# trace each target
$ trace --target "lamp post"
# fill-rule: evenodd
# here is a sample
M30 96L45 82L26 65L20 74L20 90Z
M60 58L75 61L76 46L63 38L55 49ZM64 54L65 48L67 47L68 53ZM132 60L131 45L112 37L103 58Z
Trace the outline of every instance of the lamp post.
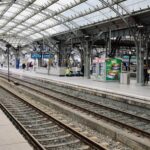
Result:
M6 45L7 51L8 61L8 82L10 82L10 78L9 77L10 77L10 73L9 62L9 52L10 54L9 50L11 46L12 45L8 44Z

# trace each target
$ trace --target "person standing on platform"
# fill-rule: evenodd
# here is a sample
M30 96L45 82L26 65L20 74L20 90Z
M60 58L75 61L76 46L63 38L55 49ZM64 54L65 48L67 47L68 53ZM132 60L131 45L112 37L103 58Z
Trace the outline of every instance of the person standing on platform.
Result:
M71 76L71 71L69 67L67 67L65 73L66 76Z
M29 70L32 71L33 69L33 67L32 60L29 64Z
M82 76L84 76L84 65L83 63L81 70Z
M24 62L22 65L22 69L25 70L26 66Z
M149 78L148 70L148 66L146 65L144 65L144 85L148 84Z

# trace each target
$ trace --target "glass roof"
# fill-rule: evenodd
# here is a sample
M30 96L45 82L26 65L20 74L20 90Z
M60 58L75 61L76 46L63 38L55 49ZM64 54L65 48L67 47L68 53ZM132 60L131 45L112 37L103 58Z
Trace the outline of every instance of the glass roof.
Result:
M69 31L75 29L77 29L83 26L105 21L111 18L117 17L119 15L112 9L114 9L122 15L131 14L136 11L140 11L143 9L148 9L150 5L150 0L0 0L0 37L6 36L5 39L15 45L13 46L19 45L23 45L35 40L46 37L61 33L65 31ZM16 43L12 42L12 39L8 40L12 35L16 39L23 38L20 40L15 40Z

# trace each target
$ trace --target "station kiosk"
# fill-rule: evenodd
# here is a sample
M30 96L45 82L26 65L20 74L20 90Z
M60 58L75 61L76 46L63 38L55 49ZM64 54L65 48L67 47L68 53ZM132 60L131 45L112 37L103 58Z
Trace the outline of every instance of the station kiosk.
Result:
M122 59L118 58L98 58L96 57L93 61L93 66L92 70L93 70L91 78L95 80L104 81L119 81L120 79L120 75L122 71Z

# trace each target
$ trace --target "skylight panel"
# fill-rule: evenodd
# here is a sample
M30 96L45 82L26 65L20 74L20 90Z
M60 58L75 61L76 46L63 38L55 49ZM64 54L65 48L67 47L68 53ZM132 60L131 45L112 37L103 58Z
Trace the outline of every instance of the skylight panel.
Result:
M39 28L38 26L35 26L30 29L37 30L38 32Z
M60 32L67 31L69 29L65 26L63 25L59 25L52 28L54 30L58 33Z
M22 15L18 14L20 15L18 15L14 18L16 19L20 21L21 21L25 18L27 17Z
M58 0L58 1L42 11L43 12L39 12L37 11L41 8L45 7L53 1L51 0L37 0L32 4L30 5L31 0L27 0L21 1L17 0L4 14L1 18L0 21L0 26L4 28L0 30L0 33L13 34L19 35L22 37L26 35L29 36L33 37L33 39L37 39L43 37L43 35L46 36L57 34L66 31L68 31L70 27L72 29L91 24L104 21L115 17L120 17L116 13L107 6L104 4L99 0L87 0L83 2L82 0ZM149 5L150 7L150 0L124 0L126 1L120 3L120 7L119 5L113 5L112 7L116 9L119 13L124 15L127 12L123 9L126 9L130 14L133 10L136 11L140 11L143 9L148 8ZM1 14L4 9L9 6L7 5L0 5L0 12ZM111 4L116 1L112 0L106 0L104 1ZM27 8L23 9L28 3L30 6ZM72 6L76 5L78 2L77 6L73 7ZM71 9L67 9L70 7L72 7ZM64 11L60 14L58 14L62 11ZM71 18L75 18L72 21ZM17 13L20 11L20 14ZM100 10L96 9L100 8ZM11 22L6 22L9 21Z
M9 17L13 16L15 14L13 12L7 11L4 15L4 16Z
M54 19L50 18L51 19L47 19L47 20L43 22L43 24L48 25L52 25L58 23L56 22L59 22Z
M31 30L28 30L21 32L25 35L31 34L33 31Z
M36 20L41 20L47 17L43 15L37 14L38 15L34 15L31 19Z
M62 13L60 13L66 17L71 17L76 15L78 13L72 10L68 10L66 11Z
M74 0L59 0L58 4L59 3L63 5L66 5L74 2ZM75 0L79 2L81 0Z
M26 23L31 25L37 22L39 20L34 20L30 18L30 19L27 20Z
M4 30L0 30L0 34L3 34L4 32Z
M74 20L72 20L80 26L86 25L89 24L89 21L82 17Z
M0 25L2 25L6 23L8 21L4 19L0 19Z
M13 22L12 22L10 22L6 25L9 26L13 26L17 24Z
M34 39L38 39L43 37L41 34L37 33L28 37L30 37L30 38Z
M42 6L48 3L50 1L48 0L37 0L33 3L40 6Z
M97 6L95 5L101 6L101 4L99 0L88 0L85 2L92 6Z
M150 0L138 0L134 1L132 0L129 0L122 2L122 6L123 5L125 9L129 10L130 12L135 11L139 11L140 9L144 9L148 7L149 5L150 7Z
M86 11L90 8L92 7L86 4L87 3L83 3L77 6L72 8L74 11L80 13L78 12Z
M16 26L21 29L24 29L25 27L21 25Z
M41 31L43 32L39 32L45 36L49 36L51 35L47 32Z
M0 12L4 10L7 6L8 5L0 5Z
M47 32L52 35L53 34L57 33L55 32L57 31L52 28L50 28L44 31Z
M43 23L39 23L41 24L38 24L34 27L36 27L41 29L46 27L47 25ZM38 28L38 30L39 30L39 29Z
M57 12L63 9L64 7L60 5L57 3L56 3L51 6L47 8L50 10L52 10Z
M11 27L10 26L6 26L2 29L6 31L7 30Z
M22 12L19 14L22 16L29 16L33 14L34 12L34 11L28 8L26 9Z
M21 29L17 27L17 28L12 29L15 31L19 31L23 29Z
M10 12L16 13L21 9L24 7L16 4L14 4L7 10Z

